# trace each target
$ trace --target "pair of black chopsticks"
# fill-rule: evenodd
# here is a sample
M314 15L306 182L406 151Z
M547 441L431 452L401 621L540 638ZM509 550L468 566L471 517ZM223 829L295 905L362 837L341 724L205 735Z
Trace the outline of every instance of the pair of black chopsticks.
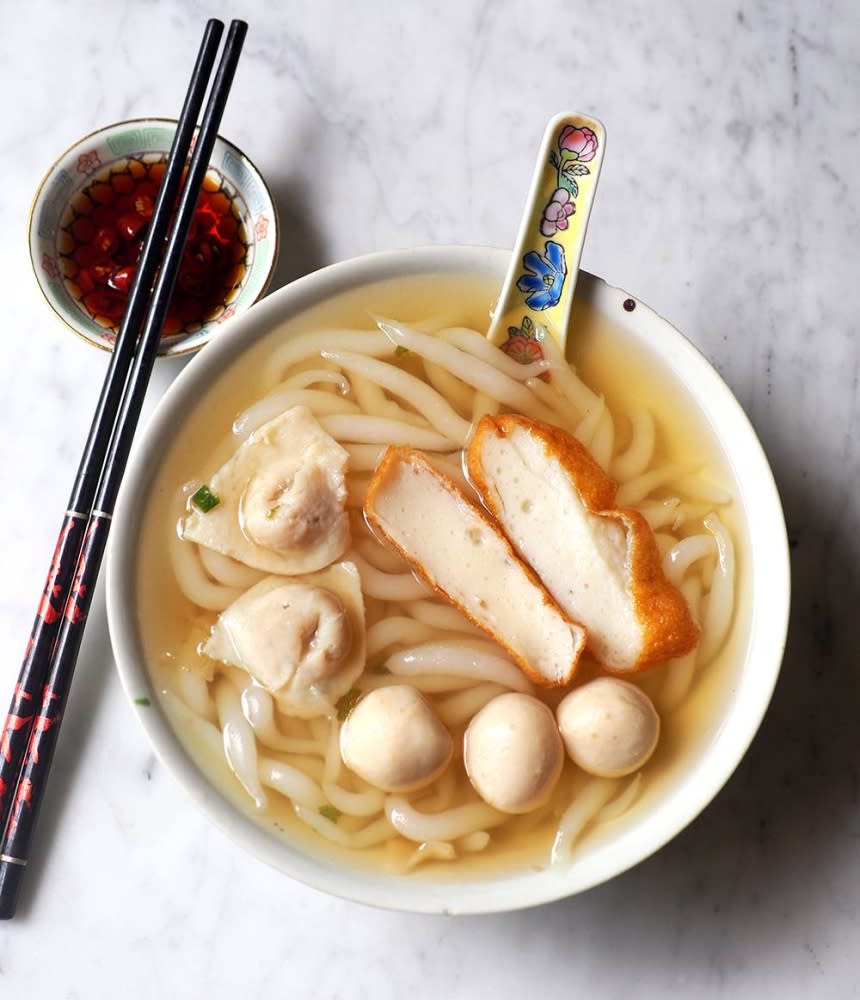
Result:
M247 31L247 23L232 21L183 186L183 174L224 27L223 22L213 19L207 23L152 216L148 234L69 501L0 744L0 920L14 916L20 882L27 863L29 846L46 783L120 484L136 428L190 226ZM165 242L181 186L181 196L166 251Z

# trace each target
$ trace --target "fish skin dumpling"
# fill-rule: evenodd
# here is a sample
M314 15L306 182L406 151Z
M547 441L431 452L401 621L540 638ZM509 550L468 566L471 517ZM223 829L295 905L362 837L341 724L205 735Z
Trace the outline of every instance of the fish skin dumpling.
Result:
M349 522L345 507L347 493L345 479L348 453L322 428L307 407L295 406L258 428L208 481L209 490L219 498L218 504L205 513L193 507L182 522L181 537L217 551L254 568L279 575L302 574L319 570L343 556L350 542Z
M283 709L294 716L308 718L332 714L336 701L346 693L363 670L365 658L364 609L357 567L344 561L317 573L294 577L267 577L252 587L219 615L201 651L211 658L243 669L276 698Z

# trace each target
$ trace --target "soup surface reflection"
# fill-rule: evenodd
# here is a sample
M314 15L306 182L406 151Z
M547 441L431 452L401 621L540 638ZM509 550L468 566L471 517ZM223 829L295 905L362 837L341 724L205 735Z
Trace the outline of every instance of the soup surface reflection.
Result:
M580 300L575 305L569 349L570 373L535 370L527 381L518 361L463 331L485 331L497 289L494 281L448 275L430 275L377 283L335 298L287 322L253 346L213 384L176 436L158 469L140 535L138 601L147 663L162 706L191 757L222 794L273 835L352 864L433 879L561 864L618 830L666 794L715 733L748 631L749 586L745 532L728 463L695 402L621 327ZM551 421L579 439L619 485L618 504L640 510L653 529L667 576L680 589L703 633L694 652L644 672L623 675L651 698L660 718L660 742L638 772L610 778L584 772L567 756L550 798L519 814L498 813L479 798L463 766L463 736L472 719L495 698L512 689L531 693L554 712L566 694L605 673L585 652L572 682L556 689L531 684L485 635L409 570L409 565L370 530L362 511L367 486L387 444L415 445L466 491L458 442L448 440L416 402L383 386L353 358L368 358L419 379L443 399L466 428L485 412L515 412L411 347L396 346L376 327L375 316L393 316L396 327L433 335L452 352L482 360L486 349L496 353L504 380L516 380L532 401L529 416ZM267 575L177 534L194 494L205 498L216 473L257 429L295 405L303 405L347 453L345 481L349 537L341 562L355 566L365 620L362 663L350 675L345 693L333 687L329 714L280 700L242 669L202 651L217 649L212 631L224 610ZM439 751L437 773L416 791L383 790L344 765L340 731L366 693L404 684L416 688L450 735L450 758ZM332 586L352 608L346 569ZM468 660L484 665L465 673L455 665ZM541 354L536 343L522 357L531 362ZM423 669L408 668L438 647Z

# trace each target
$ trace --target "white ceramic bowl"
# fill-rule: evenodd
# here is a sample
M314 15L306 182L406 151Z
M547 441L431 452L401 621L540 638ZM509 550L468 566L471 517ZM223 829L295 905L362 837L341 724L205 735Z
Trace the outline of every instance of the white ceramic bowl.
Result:
M745 554L751 597L748 631L724 697L725 710L693 752L685 754L670 786L637 811L635 821L618 823L618 832L585 844L568 867L444 881L384 875L332 863L330 856L275 838L226 800L199 771L161 711L147 670L135 609L136 550L143 506L167 444L194 407L196 398L252 345L278 325L330 297L382 279L439 272L469 272L502 280L509 253L486 248L437 247L375 254L329 267L278 291L235 322L182 373L166 395L138 443L125 479L113 527L108 568L108 609L111 635L122 682L161 761L219 825L244 847L283 872L325 891L362 902L420 912L468 913L510 910L554 900L586 889L615 876L652 854L690 823L720 790L744 755L766 711L780 667L788 621L790 577L786 534L780 501L767 461L753 430L733 395L704 357L671 325L625 292L582 273L576 294L652 352L694 398L724 447L749 532L750 548ZM152 703L146 708L134 703L142 699Z
M35 277L49 305L68 327L92 345L111 351L116 338L115 329L87 309L85 291L77 282L76 244L69 228L78 214L77 201L91 202L81 193L98 181L105 190L129 173L130 160L143 170L167 159L177 123L170 119L147 118L124 121L101 128L74 143L51 166L39 186L32 205L29 224L30 255ZM278 224L276 207L264 180L252 162L237 147L219 136L215 142L203 190L225 197L238 226L242 264L241 276L210 304L206 320L187 324L182 330L162 335L158 355L178 355L197 351L228 320L242 312L263 295L273 275L278 253Z

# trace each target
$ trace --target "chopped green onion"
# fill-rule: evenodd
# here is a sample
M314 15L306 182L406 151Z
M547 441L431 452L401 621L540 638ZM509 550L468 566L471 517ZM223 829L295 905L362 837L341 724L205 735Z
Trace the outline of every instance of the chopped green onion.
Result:
M204 484L192 495L191 502L197 509L203 513L207 513L217 506L221 501L219 496L210 490L209 486Z
M409 354L409 349L401 345L397 345L395 349L395 356L400 357Z
M144 707L150 707L151 703L150 699L146 697L139 697L134 699L134 704Z
M268 510L266 514L266 518L270 520L274 519L277 515L280 508L280 504L276 504Z
M356 688L352 688L336 703L338 720L342 722L346 720L352 711L361 696L362 692Z
M337 823L341 815L340 810L329 804L327 804L320 807L319 810L320 815L329 820L333 823Z

